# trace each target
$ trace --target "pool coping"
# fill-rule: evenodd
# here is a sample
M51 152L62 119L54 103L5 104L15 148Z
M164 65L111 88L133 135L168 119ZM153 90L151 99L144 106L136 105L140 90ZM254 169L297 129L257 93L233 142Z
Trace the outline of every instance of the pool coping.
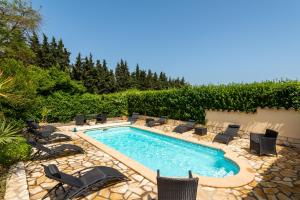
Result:
M155 129L143 126L133 125L120 125L122 126L126 126L138 128L143 130L150 131L157 134L163 135L193 143L198 144L223 151L226 158L236 163L240 168L239 172L235 175L221 178L209 177L202 176L195 174L192 175L199 178L199 184L202 186L206 186L220 188L226 188L239 187L247 184L254 180L255 174L252 168L244 159L238 158L238 154L232 151L226 146L222 144L216 143L212 143L203 141L199 141L195 139L191 138L184 137L183 135L174 133L170 133ZM82 131L78 131L77 135L108 154L142 175L149 180L154 183L156 183L156 172L143 165L132 159L112 148L100 142L95 140L88 136ZM111 125L108 127L112 127Z

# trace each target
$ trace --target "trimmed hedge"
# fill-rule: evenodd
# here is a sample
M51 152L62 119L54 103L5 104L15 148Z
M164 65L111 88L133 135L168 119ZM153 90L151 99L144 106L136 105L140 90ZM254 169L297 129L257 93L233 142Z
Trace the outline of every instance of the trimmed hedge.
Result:
M292 108L296 109L300 109L300 82L296 81L284 81L280 82L269 82L246 84L212 85L204 86L188 87L180 89L153 91L130 91L122 93L118 93L105 95L93 95L89 94L79 95L71 95L63 93L56 93L46 98L40 97L36 108L35 117L40 118L40 111L44 106L49 110L48 121L68 121L73 119L76 114L81 113L85 114L98 113L104 111L108 112L111 117L130 114L133 112L138 112L143 115L156 116L166 115L173 119L180 119L184 120L191 119L195 119L201 123L205 123L205 109L230 110L248 112L255 112L258 107Z
M71 121L78 114L91 114L103 112L107 112L109 117L111 117L127 115L127 100L126 93L117 93L109 95L96 95L92 94L74 95L67 94L67 93L58 92L46 97L39 97L36 102L34 109L32 110L30 118L37 119L41 119L42 110L46 108L48 110L48 114L46 117L48 122L62 122Z

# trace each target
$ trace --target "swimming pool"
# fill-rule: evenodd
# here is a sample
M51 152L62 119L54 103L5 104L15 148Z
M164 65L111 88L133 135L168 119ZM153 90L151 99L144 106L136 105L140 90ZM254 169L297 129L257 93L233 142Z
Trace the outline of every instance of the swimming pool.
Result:
M97 141L98 141L118 151L132 159L155 171L160 168L162 176L187 176L188 170L192 170L193 173L203 176L212 177L223 177L235 175L239 172L239 167L232 161L224 157L224 151L209 147L162 135L133 127L116 127L112 128L103 129L86 131L85 134Z

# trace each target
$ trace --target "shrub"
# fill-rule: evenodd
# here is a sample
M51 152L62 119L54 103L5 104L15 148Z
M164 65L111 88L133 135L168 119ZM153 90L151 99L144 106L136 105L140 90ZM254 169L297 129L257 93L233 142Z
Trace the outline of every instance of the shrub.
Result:
M36 118L41 119L42 110L46 107L49 111L47 118L50 121L67 121L72 120L78 113L87 114L99 113L105 111L112 117L130 114L135 111L145 115L154 116L168 115L169 118L185 120L190 119L194 119L204 124L205 119L205 109L230 110L246 112L255 112L258 107L292 108L296 109L300 109L300 82L296 81L282 81L280 82L269 82L246 84L212 85L203 86L187 87L181 89L177 89L153 91L129 91L121 93L108 94L104 95L87 94L79 95L73 95L61 92L57 92L47 97L39 97L34 109L33 116Z
M7 144L1 146L0 151L0 164L5 165L10 165L16 162L20 161L24 161L29 159L30 157L31 149L29 145L27 143L25 139L26 138L18 138L13 142L9 143L5 143Z

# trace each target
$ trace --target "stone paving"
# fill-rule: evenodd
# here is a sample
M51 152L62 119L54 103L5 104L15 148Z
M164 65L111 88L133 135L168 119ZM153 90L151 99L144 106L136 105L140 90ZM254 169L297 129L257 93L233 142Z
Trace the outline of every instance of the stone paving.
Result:
M72 173L84 168L99 165L112 167L118 170L128 177L130 181L121 183L92 193L78 199L133 199L147 199L148 195L155 196L156 192L156 188L154 183L152 183L139 174L132 170L122 163L116 160L107 154L101 151L87 142L81 139L77 139L71 143L73 143L84 148L85 152L84 154L79 154L52 159L51 160L35 161L28 163L26 170L30 196L31 200L41 199L47 192L47 190L52 188L57 182L51 180L45 177L41 163L45 165L52 164L56 164L59 168L61 170L67 173ZM53 193L50 197L50 199L62 199L61 190L56 198Z
M23 162L19 162L11 167L9 171L9 176L7 179L6 188L6 192L4 198L4 200L29 200L28 186L27 185L26 178L25 167Z
M198 194L198 199L217 200L225 199L230 200L242 199L249 200L264 199L277 200L283 200L287 199L300 200L300 149L278 146L278 156L258 156L249 152L249 138L243 136L231 142L228 146L231 150L239 154L239 158L247 160L256 172L255 180L245 186L234 188L224 188L200 187ZM62 171L70 173L89 166L101 165L113 167L117 169L129 177L131 181L121 183L99 191L97 191L78 199L147 199L149 193L152 197L156 197L156 185L125 165L127 163L122 163L118 161L82 139L76 139L71 142L84 148L86 153L46 160L37 160L26 163L26 170L30 199L34 200L39 199L47 193L47 191L57 183L45 177L41 163L46 165L52 163L57 164ZM184 136L189 137L193 137L199 140L207 141L211 141L215 134L210 132L205 136L198 136L187 131ZM174 129L175 124L154 127L158 129L168 132ZM61 196L61 192L58 192L58 198L51 194L50 199L59 199ZM137 125L144 125L144 121L138 121Z

